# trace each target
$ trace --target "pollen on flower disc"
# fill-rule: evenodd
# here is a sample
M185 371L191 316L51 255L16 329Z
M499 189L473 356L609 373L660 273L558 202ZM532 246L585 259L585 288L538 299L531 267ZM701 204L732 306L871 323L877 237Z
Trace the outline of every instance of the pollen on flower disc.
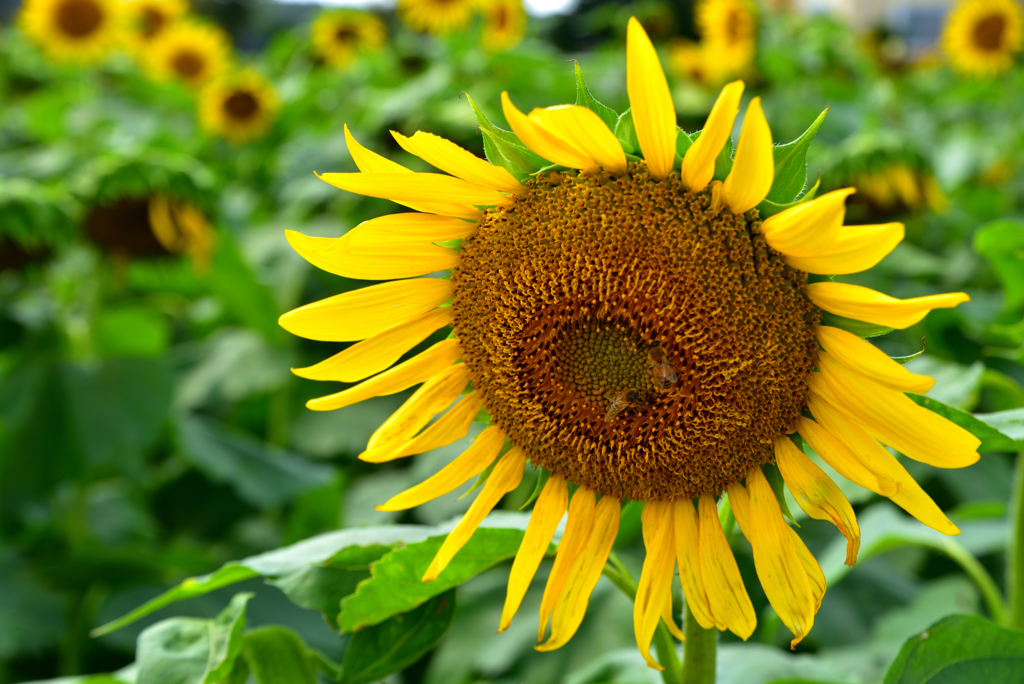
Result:
M711 193L690 194L675 175L658 182L639 164L620 176L604 173L551 173L530 182L527 191L507 206L487 211L475 236L464 241L459 265L452 271L454 328L472 378L494 420L534 463L605 494L628 499L671 499L721 491L756 465L771 460L773 439L789 430L805 405L807 375L814 366L817 348L813 333L820 312L804 295L806 274L788 267L763 239L755 211L743 217L712 209Z

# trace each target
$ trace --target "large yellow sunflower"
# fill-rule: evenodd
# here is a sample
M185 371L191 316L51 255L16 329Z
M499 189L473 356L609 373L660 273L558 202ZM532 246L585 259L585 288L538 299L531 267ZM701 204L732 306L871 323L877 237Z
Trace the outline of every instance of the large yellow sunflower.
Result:
M398 0L398 13L404 23L414 30L439 35L450 33L464 28L472 18L473 14L480 6L480 0Z
M622 143L595 110L570 104L521 113L503 92L502 107L514 134L495 132L488 144L540 169L525 182L444 139L424 132L393 136L403 148L446 173L416 173L361 146L345 131L359 173L325 173L322 179L346 191L392 200L415 210L366 221L336 240L287 233L293 248L321 269L350 278L389 280L295 309L279 319L285 329L313 340L360 341L321 363L294 371L304 378L359 383L308 403L313 410L330 410L422 385L373 435L360 459L379 464L455 442L479 415L491 421L464 453L431 478L382 504L381 510L405 510L447 493L481 473L488 475L479 494L425 571L424 582L438 577L493 507L519 484L528 463L548 474L512 568L500 630L507 629L563 515L569 515L540 606L540 651L561 647L579 627L616 535L622 501L643 501L643 535L647 552L637 591L634 617L637 642L649 665L659 667L648 651L660 619L679 636L670 607L675 567L695 621L748 638L755 628L755 613L719 520L716 498L726 497L753 549L756 570L771 604L799 642L810 630L826 585L820 567L784 518L763 468L779 471L801 507L812 517L833 521L848 540L847 563L854 564L861 538L853 510L838 488L793 440L797 434L844 477L892 500L927 525L949 534L959 532L883 444L935 467L962 467L977 461L978 439L907 398L932 386L850 331L820 323L822 312L894 328L909 327L935 308L953 307L968 297L959 293L899 300L863 287L825 280L808 283L808 274L847 274L871 268L903 238L903 225L843 226L846 190L833 192L760 219L757 208L774 184L773 141L758 98L750 101L730 171L715 179L717 162L738 112L743 82L725 85L697 139L678 130L670 92L656 52L637 20L631 19L627 39L627 84L632 124L619 124ZM394 363L433 332L450 327L453 335L406 361ZM450 277L417 277L449 269Z
M193 87L199 87L223 72L229 63L231 47L230 38L219 27L199 22L177 22L169 28L152 44L147 59L148 64L154 77L160 80L175 80Z
M52 59L65 62L90 63L102 58L116 45L118 35L119 7L117 0L26 0L18 18L26 34L39 44Z
M275 89L262 75L250 70L245 70L214 80L202 90L198 104L200 125L209 133L220 136L234 143L243 143L263 136L274 119L280 104Z
M707 61L713 64L717 73L728 76L742 73L752 62L756 51L757 27L755 8L751 0L700 0L695 11L696 25L702 39L703 47L708 55Z
M964 74L989 75L1005 71L1011 67L1016 55L1024 46L1024 11L1017 0L962 0L950 14L943 34L943 48L953 67Z
M485 49L496 52L510 49L519 43L522 39L526 29L527 17L522 0L485 0L482 5L483 24L481 38L481 44Z
M317 55L328 65L338 68L346 67L362 52L378 50L386 40L386 28L381 20L371 13L347 9L322 12L312 24L311 31L312 44Z
M140 55L171 26L174 22L187 14L189 10L188 0L129 0L123 3L126 25L125 36L129 49Z

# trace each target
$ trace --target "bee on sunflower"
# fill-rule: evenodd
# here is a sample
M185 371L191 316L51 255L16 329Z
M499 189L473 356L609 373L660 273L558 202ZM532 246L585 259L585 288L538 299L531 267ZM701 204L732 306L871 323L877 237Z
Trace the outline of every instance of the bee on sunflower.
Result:
M481 5L481 0L399 0L397 10L402 21L413 30L436 35L443 35L460 30L467 26Z
M1024 45L1024 11L1017 0L962 0L952 11L948 17L942 40L942 47L954 69L966 75L993 75L1008 70Z
M520 112L504 92L501 105L512 131L497 128L476 109L490 163L432 133L393 134L399 145L445 173L417 173L374 153L345 133L359 173L325 173L320 178L343 190L402 203L414 211L369 219L336 240L286 233L293 247L313 265L346 278L390 280L304 306L280 317L282 327L307 339L358 342L321 363L293 371L301 377L359 384L307 403L312 410L331 410L421 385L373 435L360 459L377 464L422 453L464 437L475 418L490 422L468 449L434 476L378 506L391 512L416 507L485 474L482 489L421 576L427 583L438 577L504 495L518 486L528 464L541 470L543 484L512 567L499 632L508 628L563 516L568 517L540 605L538 651L560 648L576 633L616 537L622 503L640 501L646 555L633 606L638 647L651 668L661 668L648 651L660 621L681 638L670 606L675 568L696 624L750 637L756 617L718 515L727 501L752 548L756 571L770 603L798 643L811 629L826 586L820 567L783 515L770 479L780 478L810 517L832 521L847 538L847 564L855 563L861 536L853 510L841 491L798 445L805 441L842 476L897 503L925 524L950 535L959 532L885 446L935 467L960 468L977 461L979 440L905 396L931 388L932 379L913 374L846 328L849 319L904 329L934 310L968 301L962 292L899 300L866 288L825 279L809 282L809 274L848 274L871 268L903 239L903 225L844 226L845 188L816 198L791 189L795 168L775 161L771 133L758 97L750 100L734 156L724 155L745 85L737 81L724 86L699 135L679 130L670 90L654 47L638 21L630 19L627 34L627 90L631 109L620 117L580 86L578 103ZM395 365L406 353L437 330L451 329L450 337ZM448 277L419 277L448 269Z
M147 63L154 78L163 81L174 80L195 88L199 88L225 71L230 61L231 53L231 42L226 33L217 26L193 21L177 22L162 33L152 45L146 58Z
M103 58L117 45L119 33L120 7L117 0L26 0L19 16L19 21L25 33L43 48L44 52L54 61L84 64L93 63Z
M244 143L264 136L273 121L280 104L274 87L260 74L251 70L243 70L214 80L201 91L198 105L200 125L207 132L221 137L233 143Z
M141 55L176 21L185 16L189 10L188 0L129 0L122 5L125 17L125 38L128 47L134 54Z

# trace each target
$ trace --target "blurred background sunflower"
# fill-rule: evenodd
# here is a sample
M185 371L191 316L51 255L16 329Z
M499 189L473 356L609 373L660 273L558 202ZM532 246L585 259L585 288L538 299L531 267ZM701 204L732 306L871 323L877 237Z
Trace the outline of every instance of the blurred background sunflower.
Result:
M1024 45L1024 10L1016 0L961 0L950 14L943 34L943 48L952 66L959 71L966 74L990 75L1007 71Z
M341 9L322 12L314 21L311 27L311 42L316 55L328 65L337 68L343 68L352 63L361 53L377 51L382 47L387 37L386 27L380 19L368 12Z
M121 4L116 0L31 0L22 8L19 20L27 35L39 44L54 60L66 62L87 63L101 59L116 46L121 22Z

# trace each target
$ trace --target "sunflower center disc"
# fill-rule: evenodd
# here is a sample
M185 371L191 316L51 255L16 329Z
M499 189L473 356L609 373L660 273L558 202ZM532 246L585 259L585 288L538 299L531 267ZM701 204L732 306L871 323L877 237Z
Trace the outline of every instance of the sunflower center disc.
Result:
M999 51L1002 47L1004 34L1006 29L1006 23L1004 17L999 14L994 14L988 16L981 20L975 25L974 32L974 39L976 46L985 51Z
M154 37L162 31L167 19L163 13L155 8L148 7L143 10L141 18L142 34L145 38L150 39Z
M238 91L233 93L224 100L224 109L230 118L240 121L245 121L255 116L259 109L259 103L253 94L247 91Z
M675 174L663 181L653 181L643 165L632 165L626 175L547 173L509 205L487 211L475 236L463 241L461 263L452 271L454 327L470 374L496 424L538 465L605 494L632 499L670 499L722 491L728 483L743 478L750 467L771 460L773 438L789 430L805 405L806 377L813 367L817 349L813 333L819 313L804 295L805 274L789 267L764 243L758 220L711 210L710 193L689 194Z
M88 36L98 29L103 20L103 14L100 8L90 0L67 0L58 7L56 17L57 25L64 34L78 38Z
M204 60L202 56L190 50L182 50L175 55L172 62L172 67L178 74L187 79L192 80L197 78L202 72L204 68Z

